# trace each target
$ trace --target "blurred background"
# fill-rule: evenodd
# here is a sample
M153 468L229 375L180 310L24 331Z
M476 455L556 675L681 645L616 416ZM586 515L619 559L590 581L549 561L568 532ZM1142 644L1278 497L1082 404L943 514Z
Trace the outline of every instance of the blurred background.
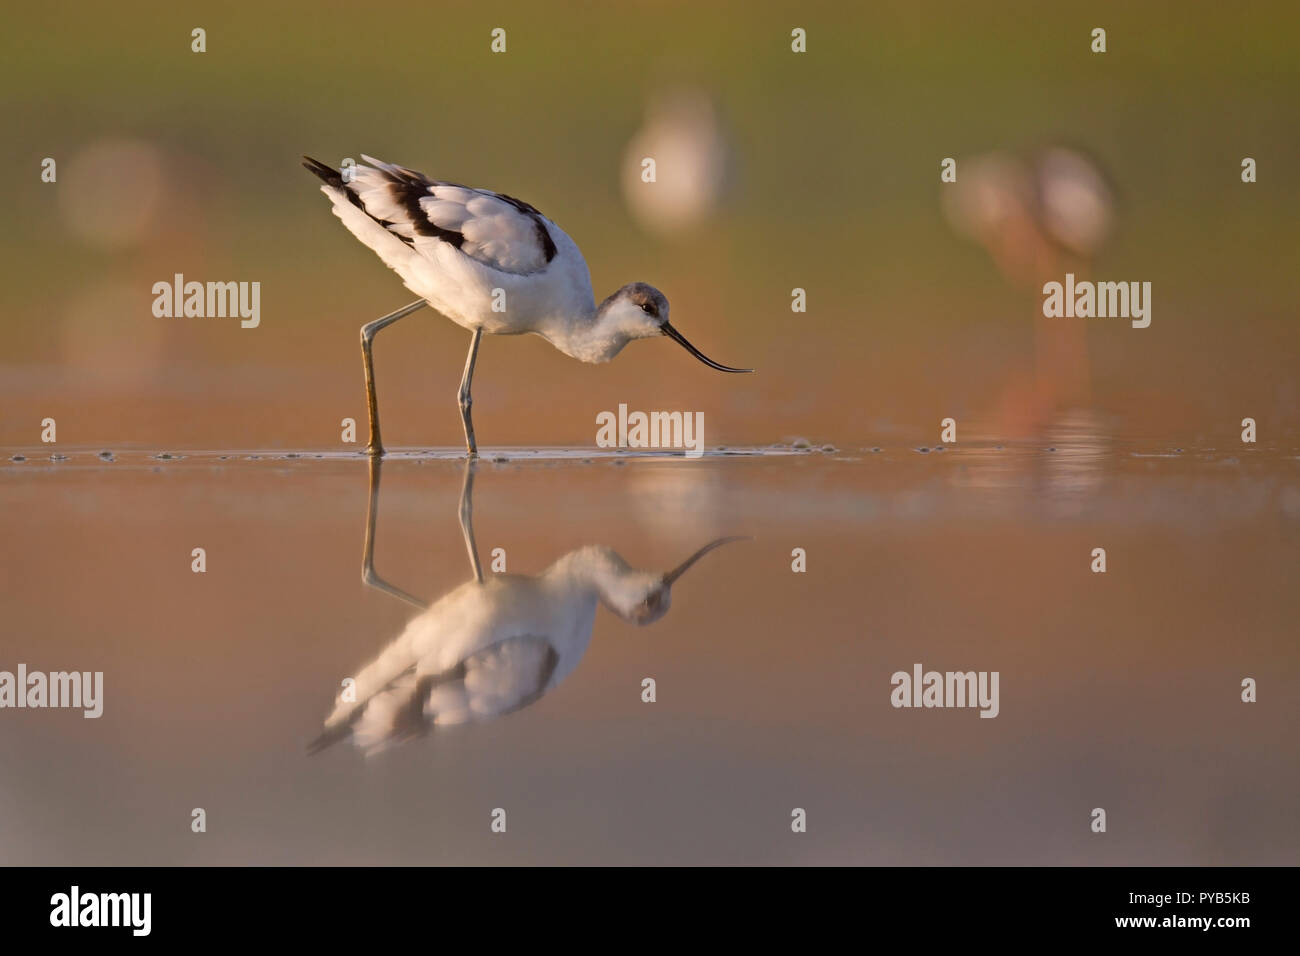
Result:
M365 419L357 328L412 298L400 281L341 227L298 158L304 152L335 164L363 153L530 200L576 239L587 255L598 299L629 280L651 281L671 298L674 322L709 356L760 370L744 380L710 373L667 342L638 342L607 367L582 367L534 337L485 342L475 383L475 419L483 444L591 444L596 412L618 406L704 410L710 443L767 443L795 433L842 443L901 433L931 439L945 415L995 437L1035 426L1010 414L1039 361L1040 284L1012 280L987 248L956 231L944 212L940 160L957 158L959 179L974 160L1062 143L1084 147L1114 185L1113 226L1079 276L1153 283L1153 325L1142 331L1115 320L1065 320L1088 356L1087 391L1070 396L1122 435L1233 439L1247 414L1271 437L1298 425L1296 288L1300 75L1294 4L1260 4L1237 16L1212 3L808 4L386 4L382 16L354 3L215 5L192 11L128 2L26 5L10 12L0 46L0 107L11 187L0 215L0 445L37 444L41 418L56 417L61 443L197 448L338 448L340 418ZM461 438L453 398L467 343L463 331L427 311L380 336L375 352L389 443L452 446ZM178 273L196 281L261 281L261 327L244 331L235 319L155 319L151 286ZM658 183L639 183L640 157L657 155ZM57 159L58 183L40 182L42 158ZM1106 28L1108 53L1091 53L1091 29ZM1258 183L1240 182L1244 156L1258 161ZM791 53L793 27L807 30L808 53ZM190 52L193 28L206 29L207 53ZM807 313L791 313L793 288L807 290ZM494 27L506 29L506 53L489 52Z
M0 118L10 183L0 219L0 520L0 666L104 671L105 716L25 710L0 716L0 859L7 863L741 862L1287 864L1300 852L1295 568L1300 564L1300 328L1296 315L1300 64L1295 3L1232 8L1210 3L294 3L202 6L127 3L26 5L7 10L0 46ZM337 164L366 154L533 202L586 252L598 298L635 279L665 290L676 326L711 358L759 373L726 377L663 341L637 342L605 367L577 364L537 338L485 339L474 382L475 424L484 451L475 509L480 550L505 549L511 573L535 575L578 546L608 545L636 567L666 569L716 535L753 535L710 556L678 584L666 619L640 630L598 609L589 653L567 681L517 715L424 738L368 761L348 747L306 757L340 683L400 633L412 609L359 584L368 481L359 449L366 421L357 329L413 297L335 218L299 155ZM377 565L396 585L430 601L468 580L457 510L461 466L424 454L385 464ZM383 333L374 349L389 447L459 446L454 398L469 336L427 310ZM704 411L707 445L785 445L752 457L499 456L502 446L593 446L596 414L618 408ZM914 664L1001 672L1001 716L891 709L889 676ZM1083 279L1152 283L1150 328L1119 319L1041 319L1043 281ZM261 320L153 317L153 285L179 272L188 280L261 282ZM511 813L508 840L487 830L494 806ZM943 417L958 419L958 444L935 447ZM1094 806L1111 814L1105 838L1087 830ZM361 423L357 447L339 443L343 417ZM809 810L808 834L788 830L793 806ZM194 806L209 810L208 834L188 830ZM1239 701L1244 676L1259 680L1258 704ZM39 443L45 417L58 420L58 446ZM1258 421L1260 443L1241 444L1242 418ZM644 676L660 681L655 705L639 700ZM1097 546L1110 551L1106 575L1088 569ZM1108 52L1090 53L1092 28L1106 28ZM807 54L791 53L792 28L807 30ZM806 549L808 573L791 573L792 549ZM1242 158L1257 161L1258 183L1241 182ZM208 571L191 573L191 549L203 546ZM43 158L57 160L57 183L40 181ZM656 183L640 182L644 157L656 158ZM957 160L957 183L939 181L946 157Z

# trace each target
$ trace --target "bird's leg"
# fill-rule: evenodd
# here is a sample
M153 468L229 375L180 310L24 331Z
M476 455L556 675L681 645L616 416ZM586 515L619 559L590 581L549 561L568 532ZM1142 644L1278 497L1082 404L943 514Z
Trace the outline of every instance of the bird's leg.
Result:
M471 394L471 382L482 332L481 327L473 331L465 368L458 395L458 400L466 441L469 458L477 458L477 450L471 416L472 399Z
M364 325L360 334L366 385L370 436L366 452L372 456L383 455L383 450L378 415L372 352L372 342L376 334L384 328L427 304L424 300L418 300L398 310Z
M374 547L378 508L378 495L380 483L382 461L377 455L369 459L369 480L368 513L363 551L362 579L364 584L423 609L429 607L426 603L406 592L389 584L378 576L374 568Z
M472 499L474 472L476 462L471 458L466 460L464 475L460 499L459 519L463 537L467 550L475 579L481 583L483 579L480 562L473 530Z

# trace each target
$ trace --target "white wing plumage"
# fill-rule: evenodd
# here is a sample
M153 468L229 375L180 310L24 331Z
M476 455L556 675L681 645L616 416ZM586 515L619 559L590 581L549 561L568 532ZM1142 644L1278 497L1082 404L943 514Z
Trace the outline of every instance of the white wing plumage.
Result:
M344 193L352 204L415 251L430 254L438 244L446 244L478 262L507 274L528 275L545 269L558 252L544 216L531 205L506 195L428 178L418 172L363 155L363 159L372 165L356 165L346 183L339 172L310 158L304 164L330 187Z
M474 653L449 670L438 674L419 674L414 664L372 695L360 701L340 720L332 721L308 749L312 754L347 736L367 754L375 754L398 742L427 733L432 728L488 720L528 706L546 692L558 662L558 655L548 639L539 636L523 635L506 639Z

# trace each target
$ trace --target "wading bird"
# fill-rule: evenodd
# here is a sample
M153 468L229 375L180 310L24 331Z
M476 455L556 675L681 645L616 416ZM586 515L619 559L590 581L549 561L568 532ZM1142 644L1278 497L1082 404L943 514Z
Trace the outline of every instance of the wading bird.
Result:
M370 489L362 574L364 583L422 609L398 636L358 672L346 691L340 693L319 737L307 747L311 754L347 737L368 755L436 728L489 720L528 706L557 685L577 667L590 642L598 602L626 621L642 626L656 622L670 610L672 585L705 554L737 538L720 538L702 547L674 569L664 573L635 570L609 547L589 546L570 551L537 576L500 573L484 578L473 533L472 512L473 462L467 462L460 502L460 524L474 577L430 605L381 579L374 571L374 547L381 459L370 460Z
M1062 281L1066 272L1084 274L1113 231L1118 205L1116 186L1100 160L1077 148L1055 144L1021 153L998 151L962 161L956 181L942 186L943 208L954 231L978 242L987 250L1005 279L1014 286L1034 293L1035 359L1032 375L1013 375L999 404L1001 424L1012 434L1036 433L1061 411L1090 403L1090 373L1084 320L1047 319L1042 314L1041 290L1046 281Z
M477 455L471 412L471 381L482 334L539 334L563 353L586 363L610 361L630 340L667 335L706 365L724 372L753 371L724 366L706 357L669 323L669 304L662 292L640 281L623 286L598 305L594 301L589 271L578 245L530 204L503 194L430 179L420 173L362 155L368 164L349 167L349 176L307 156L303 165L325 182L321 189L333 203L333 212L356 237L378 255L420 299L361 327L361 337L370 430L368 453L382 456L371 343L379 331L427 304L473 334L457 399L470 458Z

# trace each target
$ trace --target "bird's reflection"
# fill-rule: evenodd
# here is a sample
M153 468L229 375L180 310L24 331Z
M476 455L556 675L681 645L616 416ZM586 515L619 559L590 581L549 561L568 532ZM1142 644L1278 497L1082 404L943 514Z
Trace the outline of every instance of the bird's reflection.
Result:
M669 611L672 585L705 554L737 538L716 538L667 573L637 570L609 547L590 545L564 554L538 575L494 574L484 578L473 533L472 498L475 463L467 462L460 499L460 523L473 577L429 605L379 577L374 568L374 548L382 461L372 457L363 561L364 584L421 608L421 613L341 690L319 736L307 748L313 754L347 737L368 755L433 729L492 719L528 706L560 683L577 667L590 641L598 602L628 622L643 626L659 620Z

